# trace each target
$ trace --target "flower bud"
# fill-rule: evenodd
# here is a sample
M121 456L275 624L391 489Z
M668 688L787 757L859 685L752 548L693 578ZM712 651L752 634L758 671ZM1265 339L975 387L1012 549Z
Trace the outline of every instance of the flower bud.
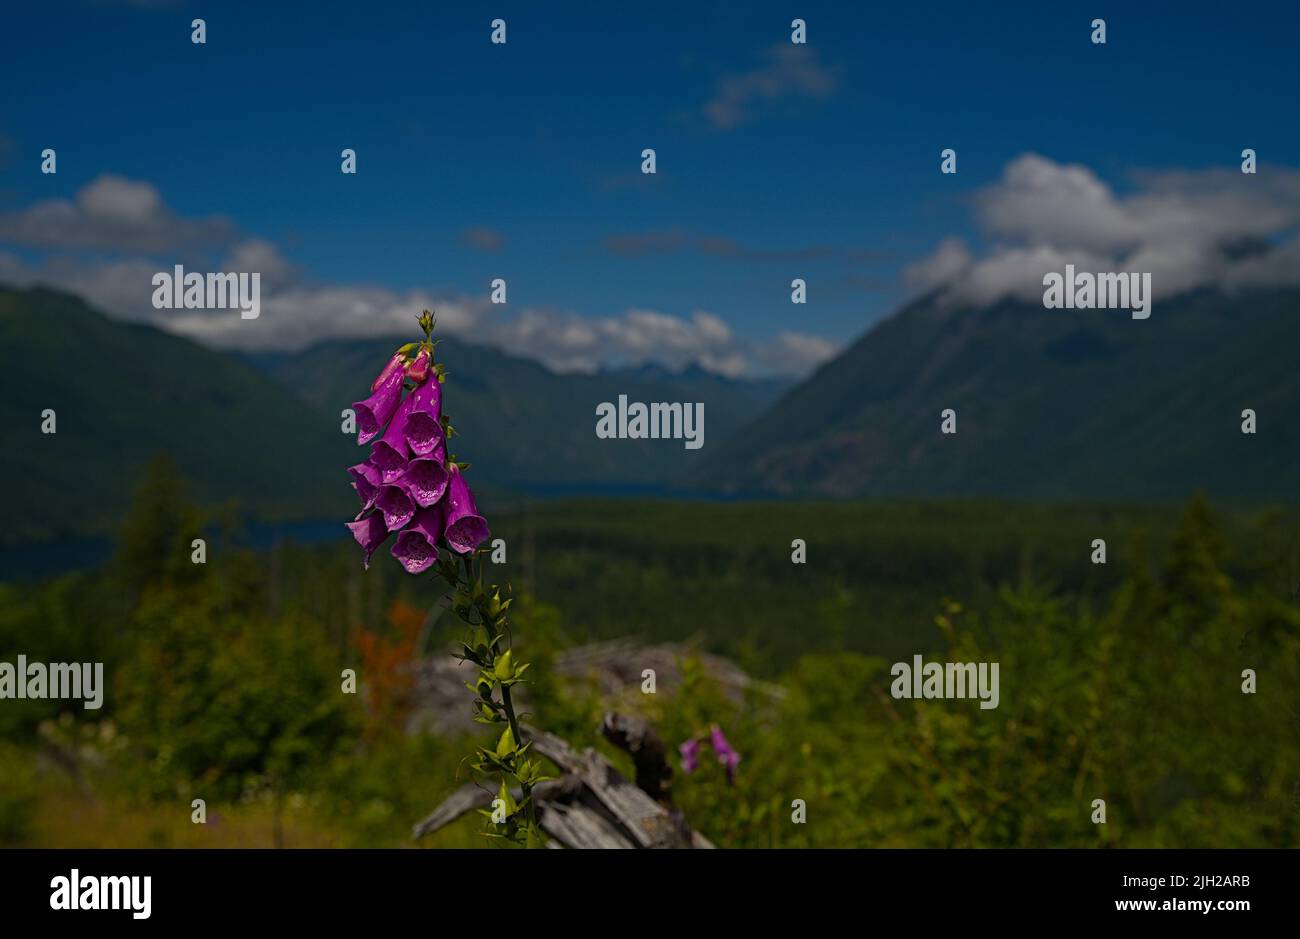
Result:
M428 376L431 362L431 358L428 346L423 346L416 357L406 368L406 376L418 383L422 383Z
M390 378L394 371L399 371L403 368L404 357L401 353L397 353L390 360L380 374L374 381L371 389L373 393Z

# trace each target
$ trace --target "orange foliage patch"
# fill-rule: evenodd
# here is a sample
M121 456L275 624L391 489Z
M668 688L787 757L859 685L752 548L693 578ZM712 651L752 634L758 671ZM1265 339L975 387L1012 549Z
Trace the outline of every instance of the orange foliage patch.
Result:
M416 655L416 648L425 618L424 612L406 603L394 600L387 612L388 629L382 633L362 627L358 634L357 645L361 666L360 678L367 690L373 730L383 726L392 727L401 722L410 710L412 680L409 667Z

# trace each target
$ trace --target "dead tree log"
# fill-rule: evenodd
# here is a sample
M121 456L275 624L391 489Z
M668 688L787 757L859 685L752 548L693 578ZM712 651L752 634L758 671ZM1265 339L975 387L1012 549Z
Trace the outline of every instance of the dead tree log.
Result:
M591 748L579 753L564 740L552 734L524 727L524 735L534 750L560 768L562 776L534 788L539 825L548 836L563 846L578 848L710 848L714 846L687 825L680 812L656 800L651 793L660 793L666 801L671 775L663 743L645 721L612 713L606 714L601 730L613 744L630 753L637 767L637 784L631 783L601 755ZM457 790L428 816L414 826L413 835L419 839L469 812L490 806L495 794L489 789L471 783Z

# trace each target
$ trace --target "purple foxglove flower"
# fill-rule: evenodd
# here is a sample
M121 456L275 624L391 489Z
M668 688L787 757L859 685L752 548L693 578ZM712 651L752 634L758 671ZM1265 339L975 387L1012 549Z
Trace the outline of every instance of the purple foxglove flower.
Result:
M441 385L434 377L411 393L412 409L405 426L404 435L411 452L418 456L428 455L444 441L444 434L441 422Z
M724 764L729 782L734 783L736 768L741 758L739 754L733 749L725 737L720 727L716 724L711 726L711 744L720 762Z
M375 502L375 506L382 513L384 522L389 531L399 530L412 520L416 510L415 504L404 487L394 484L383 487Z
M384 384L390 379L393 372L403 369L404 356L399 352L394 354L385 367L373 382L371 389L372 393L378 390L379 386Z
M490 533L486 520L479 515L471 492L458 466L453 463L448 467L449 479L446 501L446 523L445 538L451 549L460 554L468 554L489 537Z
M435 451L427 456L418 456L409 461L406 471L399 481L416 504L421 507L429 507L442 498L448 487L449 475L445 467L445 449L440 445Z
M418 383L422 382L428 377L431 358L428 348L421 348L415 359L406 367L406 376Z
M364 567L368 569L371 558L374 552L388 536L389 532L381 514L373 513L363 518L351 522L345 523L365 553L364 562Z
M379 471L381 486L393 484L398 481L407 469L408 461L394 448L383 445L383 441L376 441L369 460Z
M434 449L444 442L444 433L440 421L428 412L416 412L411 414L406 424L405 439L412 453L416 456L426 456L432 453Z
M357 518L373 507L382 486L381 472L367 460L348 468L348 472L352 475L354 481L352 484L362 502L362 510L358 513Z
M400 404L382 438L373 444L370 461L381 470L382 483L388 484L396 481L406 469L407 461L411 454L405 438L405 429L415 401L415 395L408 396Z
M681 756L683 773L688 775L694 772L698 767L698 757L700 745L700 741L695 738L691 738L679 745L679 752Z
M445 502L431 507L420 509L415 515L410 526L399 533L391 552L409 574L419 574L431 567L438 559L438 540L443 530Z
M400 366L400 356L395 356L381 375L371 396L364 401L353 404L358 430L358 445L364 445L377 436L399 407L403 383L403 372ZM393 367L394 361L399 363L397 367Z

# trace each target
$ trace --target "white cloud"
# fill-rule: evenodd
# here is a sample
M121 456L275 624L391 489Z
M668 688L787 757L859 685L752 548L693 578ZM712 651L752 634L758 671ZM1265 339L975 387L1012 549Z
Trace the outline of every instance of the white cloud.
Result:
M749 343L735 336L729 326L716 315L698 310L689 319L650 310L631 309L612 317L588 318L564 311L529 309L513 319L488 324L475 334L508 351L536 358L556 371L591 373L606 365L638 365L651 361L675 370L694 363L717 373L735 377L750 373L756 365Z
M795 95L826 97L835 90L836 82L832 72L818 62L815 52L806 46L782 43L767 51L767 64L746 72L723 77L719 82L714 95L705 105L705 114L714 127L725 130L733 128L748 120L757 103Z
M729 377L764 375L800 376L834 354L839 346L824 338L798 333L781 333L774 342L759 342L737 336L721 318L704 310L682 317L647 309L632 309L608 317L585 317L572 312L545 308L527 308L514 315L505 314L487 298L417 290L398 292L379 286L297 286L264 296L260 319L248 323L225 313L164 311L163 327L216 347L298 349L324 339L354 336L388 336L410 333L414 316L424 308L437 310L439 333L491 346L537 361L558 372L594 373L605 366L658 364L676 371L692 364Z
M953 237L943 239L933 254L904 269L903 275L905 284L911 289L923 293L948 283L968 269L973 259L970 250L961 239Z
M236 271L259 272L262 289L272 291L293 285L298 279L300 269L285 259L275 245L263 239L253 239L233 245L220 267L225 271Z
M762 362L774 373L790 376L807 374L837 354L840 348L838 344L823 337L803 333L781 332L772 343L761 343L756 353L758 360Z
M740 337L718 315L700 310L687 318L647 309L631 309L613 316L587 317L568 311L530 307L514 315L505 314L485 296L471 297L452 291L397 291L378 285L312 285L286 281L293 269L269 243L257 242L235 247L230 259L260 259L257 264L236 264L226 269L263 270L260 318L247 321L227 311L153 310L151 276L170 267L151 260L93 261L58 258L35 266L0 251L0 282L19 286L46 285L78 294L118 318L143 321L217 348L298 350L321 340L359 336L390 336L411 332L414 315L426 308L438 311L438 331L536 360L556 371L592 373L604 366L656 363L675 370L694 364L730 377L803 374L837 352L837 344L817 336L787 332L762 342Z
M269 293L264 290L259 318L248 322L226 312L188 311L161 311L156 325L218 348L299 350L322 340L359 336L389 336L412 332L415 318L422 309L436 309L440 332L462 335L468 333L487 302L417 290L398 292L380 286L356 285L307 286L297 285Z
M468 296L451 289L394 290L378 284L310 284L270 241L255 238L236 240L234 226L226 220L186 220L169 209L154 186L105 175L81 190L74 202L46 201L0 219L0 240L50 250L36 263L0 251L0 282L23 286L43 284L77 294L117 318L146 322L218 348L297 350L322 340L355 336L388 336L410 332L420 309L437 310L439 332L494 346L562 371L593 372L606 365L659 364L676 370L694 363L723 375L798 374L832 354L835 344L815 337L783 332L774 342L760 343L738 336L717 314L699 310L686 317L635 307L611 316L588 317L564 310L531 307L514 314L490 303L487 296ZM184 247L204 247L212 270L260 273L260 317L246 321L228 311L155 310L152 305L153 275L170 269Z
M945 239L932 255L904 271L907 286L919 292L941 288L944 300L985 305L1006 297L1041 299L1043 274L1073 264L1078 270L1150 272L1156 296L1168 296L1204 285L1231 288L1300 282L1295 263L1300 253L1292 230L1300 223L1300 172L1265 167L1257 176L1228 171L1148 173L1137 176L1137 191L1121 195L1084 166L1061 164L1030 153L1009 163L1000 181L982 192L975 201L977 221L993 245L978 258L960 239Z
M234 225L226 218L182 219L166 207L157 189L149 183L132 181L110 174L100 176L77 192L75 200L55 199L40 201L21 212L0 214L0 240L29 247L63 249L87 248L123 252L173 251L218 246L233 240Z

